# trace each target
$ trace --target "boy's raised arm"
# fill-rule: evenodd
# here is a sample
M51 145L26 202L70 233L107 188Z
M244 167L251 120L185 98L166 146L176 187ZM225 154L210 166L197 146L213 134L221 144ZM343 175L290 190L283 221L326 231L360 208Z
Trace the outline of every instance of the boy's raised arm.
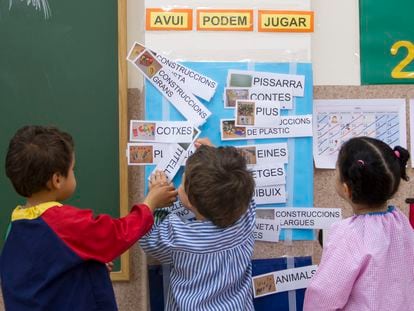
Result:
M152 211L156 208L168 205L176 199L177 191L170 185L160 185L152 188L143 203L134 205L127 216L119 218L114 218L108 215L104 214L94 217L92 210L83 210L69 206L64 206L57 209L51 209L45 212L42 217L46 222L66 244L67 246L84 260L96 260L105 263L110 261L119 256L129 248L140 238L148 232L153 224L153 220Z

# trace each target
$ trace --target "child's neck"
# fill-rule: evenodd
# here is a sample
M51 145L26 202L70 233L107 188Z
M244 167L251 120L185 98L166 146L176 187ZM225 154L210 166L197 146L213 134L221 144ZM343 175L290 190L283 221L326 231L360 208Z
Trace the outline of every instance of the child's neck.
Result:
M377 205L373 205L357 204L351 203L353 210L354 214L359 215L367 214L372 213L381 212L385 212L388 210L388 206L387 202L386 203L376 206Z
M200 214L196 208L192 206L188 207L187 207L195 216L196 220L202 221L206 220L204 216Z
M38 192L27 198L26 204L22 208L27 208L31 207L47 202L56 201L57 199L56 193L53 191L47 190L43 190Z

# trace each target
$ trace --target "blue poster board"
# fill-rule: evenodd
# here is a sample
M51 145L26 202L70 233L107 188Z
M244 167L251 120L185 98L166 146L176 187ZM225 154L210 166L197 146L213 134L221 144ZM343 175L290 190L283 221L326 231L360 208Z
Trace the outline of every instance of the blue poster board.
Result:
M289 300L289 292L283 292L253 299L255 311L264 311L271 310L286 311L291 310L289 304L296 306L295 310L303 310L303 305L305 292L305 288L294 291ZM150 311L164 311L164 298L165 294L164 273L162 265L148 265L148 278L150 291ZM288 261L286 257L281 258L259 259L252 260L252 276L288 269ZM289 268L297 268L312 265L312 259L309 255L304 257L298 257L290 258L291 263L293 266Z
M291 306L289 304L296 306L295 310L303 310L303 305L306 288L301 289L294 290L294 301L289 301L289 292L283 292L253 299L255 311L262 311L273 310L286 311L291 310ZM288 269L288 261L286 257L281 258L261 259L252 260L252 276ZM297 257L291 258L294 267L289 267L290 268L296 268L313 265L311 256L306 256L304 257Z
M228 145L237 146L257 144L264 144L286 142L288 146L289 161L286 167L286 184L287 202L282 204L262 205L257 207L313 207L313 174L312 137L273 139L264 139L227 141L221 141L220 128L220 120L234 118L234 109L224 109L223 98L224 89L226 85L227 74L229 69L245 70L298 75L305 75L304 97L294 97L294 108L290 110L282 110L281 115L301 115L312 114L313 91L312 68L310 63L271 63L263 62L259 63L247 62L183 62L184 65L209 77L218 82L217 90L213 98L209 102L199 99L212 113L205 124L199 128L201 132L200 137L208 137L215 146ZM186 120L151 83L146 80L145 87L145 119L157 121L181 121ZM282 230L280 239L284 240L289 233L289 239L298 240L313 240L313 230ZM180 184L183 169L182 167L173 181L176 187ZM145 182L155 166L148 166L145 171Z

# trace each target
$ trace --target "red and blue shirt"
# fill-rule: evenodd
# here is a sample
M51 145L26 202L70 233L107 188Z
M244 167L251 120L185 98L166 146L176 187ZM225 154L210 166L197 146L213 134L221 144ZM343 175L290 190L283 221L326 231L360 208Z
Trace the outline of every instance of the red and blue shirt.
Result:
M117 310L113 289L105 263L111 261L120 255L130 247L151 228L153 221L152 213L146 205L135 205L127 216L120 218L113 218L108 215L93 216L93 212L54 202L48 202L29 208L18 207L13 211L11 227L2 251L0 262L0 276L4 302L7 310L63 310Z

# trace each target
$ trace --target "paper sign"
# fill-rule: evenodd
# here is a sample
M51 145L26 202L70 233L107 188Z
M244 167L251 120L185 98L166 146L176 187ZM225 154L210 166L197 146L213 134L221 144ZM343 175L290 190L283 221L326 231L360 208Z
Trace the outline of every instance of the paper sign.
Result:
M257 87L249 89L249 96L251 100L257 100L270 102L275 103L280 103L280 109L293 109L293 92L292 88L287 88L283 87L277 88L261 88Z
M364 136L372 137L383 141L392 147L399 145L406 148L406 106L405 99L354 99L348 100L343 99L339 100L314 100L314 107L315 122L314 127L313 152L316 168L334 169L340 148L343 143L353 137Z
M173 30L177 31L182 30L192 30L192 19L193 9L173 9L151 8L146 8L146 30L154 31L155 30Z
M280 225L282 228L295 229L328 229L334 223L342 219L342 210L339 208L316 208L312 207L298 208L289 207L291 208L275 208L275 218L280 220Z
M199 129L195 128L194 129L194 133L192 143L188 145L189 144L180 144L186 151L186 157L185 155L183 162L180 164L183 166L185 165L188 158L189 157L195 152L196 148L194 144L194 143L200 135L201 131Z
M274 144L263 144L251 145L235 146L240 150L241 150L244 157L248 165L252 165L278 162L281 163L288 163L288 151L286 143L276 143Z
M309 282L312 277L316 272L318 266L315 265L296 268L277 271L270 273L263 274L252 277L253 289L254 296L255 298L277 293L293 290L305 288L308 286Z
M279 74L273 73L253 71L235 70L232 69L228 71L227 82L227 87L253 87L257 88L262 87L267 87L277 89L282 88L292 88L294 96L304 96L305 79L306 78L302 75Z
M186 119L197 127L203 124L212 113L202 104L168 68L168 67L161 64L152 53L152 52L146 49L138 55L138 56L134 62L134 64L154 86L167 100L169 100Z
M255 188L253 197L257 205L264 204L270 204L285 203L287 199L286 194L285 187L284 183L280 185L268 186L259 187L261 186Z
M178 171L186 155L186 150L179 144L169 144L168 151L169 149L168 156L162 159L158 164L151 174L155 173L157 171L163 171L166 175L169 181L172 181L174 177ZM151 175L147 178L150 179Z
M236 140L257 139L278 138L301 137L312 137L312 115L298 115L296 116L281 116L279 120L279 125L275 127L265 128L254 128L243 126L235 126L235 119L221 119L221 140Z
M158 164L161 159L166 156L169 151L169 145L160 143L128 143L127 147L127 151L128 165L147 165Z
M253 31L253 10L241 9L197 9L197 30L202 31Z
M265 219L257 218L256 216L256 221L254 230L253 232L255 240L258 241L277 242L279 241L280 227L277 220L273 219Z
M314 14L310 11L285 11L263 10L258 10L258 31L261 32L313 32L314 26L313 18Z
M260 101L241 100L237 100L236 103L235 116L236 126L242 126L265 127L269 127L277 125L280 117L280 107L279 103L272 103Z
M180 200L178 200L175 202L170 206L166 209L171 213L173 213L175 214L180 218L184 220L190 220L195 219L195 216L193 212L186 208L184 206Z
M130 125L130 141L150 141L168 143L182 142L183 143L191 143L193 139L194 132L194 128L190 122L182 121L155 121L135 120L131 120Z
M256 186L266 186L282 184L286 184L286 179L284 165L285 164L275 163L274 164L262 165L253 165L249 166L249 169L252 173L252 175L255 180Z
M216 90L218 83L210 78L202 74L168 58L161 54L155 52L151 50L152 54L156 56L157 60L164 66L169 69L184 86L195 95L204 99L210 101ZM128 55L127 59L134 63L137 57L145 48L141 43L135 42Z

